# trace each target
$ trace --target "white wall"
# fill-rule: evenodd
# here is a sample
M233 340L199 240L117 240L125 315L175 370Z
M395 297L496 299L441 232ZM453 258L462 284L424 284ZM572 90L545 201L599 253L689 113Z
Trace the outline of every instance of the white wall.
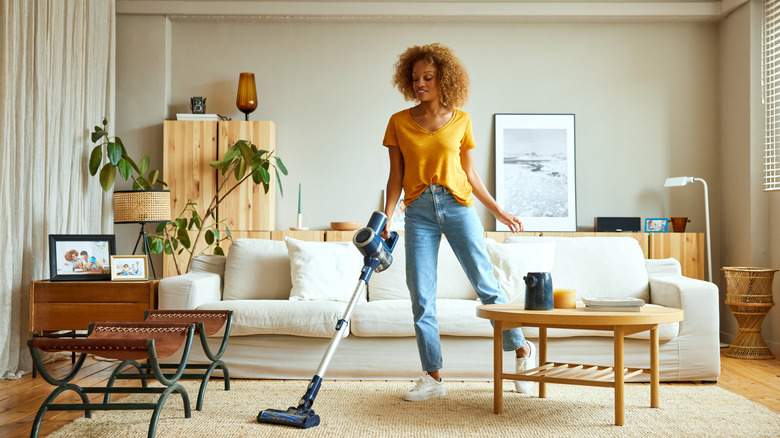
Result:
M713 153L718 144L717 79L717 27L713 24L435 24L186 22L171 22L170 94L169 117L189 110L189 96L207 97L207 111L242 119L234 104L238 72L248 71L256 73L260 104L252 119L271 120L277 123L279 152L292 172L284 181L289 195L278 199L277 228L293 226L298 200L294 189L300 181L305 189L303 206L309 227L326 228L334 220L366 220L371 211L379 207L380 192L385 183L388 166L381 140L389 114L408 106L390 84L391 67L399 53L409 45L437 41L450 45L467 65L472 79L472 97L465 109L472 114L479 149L475 153L478 168L489 187L494 186L493 113L575 113L577 126L577 174L578 224L581 229L591 229L594 216L638 216L643 217L690 216L692 231L704 230L703 197L694 190L665 190L662 186L665 177L690 174L716 181L717 157ZM119 84L120 101L135 102L144 96ZM117 125L159 130L161 120L150 128L128 116ZM494 222L485 210L480 210L485 228L493 230ZM133 18L119 16L118 27L134 26ZM148 67L143 63L133 66L141 72ZM146 94L163 99L158 90ZM154 41L155 50L167 42Z

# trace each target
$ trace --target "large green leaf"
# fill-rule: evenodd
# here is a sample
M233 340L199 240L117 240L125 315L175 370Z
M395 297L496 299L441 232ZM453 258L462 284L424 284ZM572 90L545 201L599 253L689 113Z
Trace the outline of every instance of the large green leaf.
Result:
M169 222L162 222L157 225L156 230L157 233L161 233L167 227L168 223Z
M220 246L216 246L214 249L213 253L216 255L220 255L223 256L225 255L223 250Z
M235 168L234 173L234 175L237 181L239 181L243 178L246 173L247 165L246 161L241 160Z
M105 131L101 128L97 126L95 126L95 130L91 135L91 139L93 143L96 143L102 137L107 135Z
M155 238L150 246L150 250L152 253L159 254L163 252L164 248L163 239L161 238Z
M148 176L148 181L151 189L154 185L157 181L157 180L159 173L159 172L156 168L155 170L151 171Z
M249 144L245 141L240 141L236 143L238 146L242 156L244 160L247 164L253 162L253 152Z
M120 174L124 180L129 180L132 174L132 168L130 164L127 160L123 159L121 160L120 160L117 167L119 171Z
M145 155L141 160L139 164L138 165L139 173L141 174L145 174L149 168L150 163L150 159L148 155Z
M179 228L177 235L177 238L180 242L185 248L189 249L191 245L189 234L186 228Z
M277 181L281 197L282 195L283 197L283 189L281 179L278 171L274 173Z
M283 163L281 158L274 156L275 162L276 160L276 165L277 169L281 171L284 175L288 175L288 171L286 167Z
M102 150L102 146L98 144L92 151L90 156L89 165L89 171L92 176L96 175L99 169L102 162L103 157Z
M120 146L115 142L108 142L106 146L107 154L109 161L113 166L117 166L119 162L122 158L122 151Z
M105 164L102 169L99 176L101 186L106 193L110 190L114 183L116 175L116 168L109 164Z
M265 167L261 166L256 170L261 174L262 178L263 183L269 183L270 181L270 175L268 171Z
M212 230L207 230L204 237L205 237L205 240L208 245L212 245L213 244L215 240Z

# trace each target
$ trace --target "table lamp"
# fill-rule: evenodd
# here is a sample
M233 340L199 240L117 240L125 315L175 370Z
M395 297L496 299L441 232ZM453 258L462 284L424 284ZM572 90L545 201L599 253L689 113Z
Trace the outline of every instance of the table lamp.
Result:
M131 190L129 191L115 191L113 199L114 219L114 224L129 223L138 223L142 226L132 254L135 254L139 241L143 240L144 254L149 255L150 251L145 224L159 222L169 222L171 217L170 190ZM151 257L148 258L154 279L156 275Z
M706 231L707 252L708 264L708 281L712 282L712 269L711 254L710 231L709 206L708 199L708 187L706 181L700 178L690 177L670 177L665 180L664 187L681 187L693 182L701 182L704 187L705 213Z

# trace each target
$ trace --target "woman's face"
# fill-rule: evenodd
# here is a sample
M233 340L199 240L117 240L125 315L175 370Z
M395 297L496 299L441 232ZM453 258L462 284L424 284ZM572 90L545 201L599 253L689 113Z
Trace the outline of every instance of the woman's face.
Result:
M438 70L436 66L424 60L419 60L414 63L412 70L412 77L413 85L417 98L421 102L436 101L440 101L440 87L438 77Z

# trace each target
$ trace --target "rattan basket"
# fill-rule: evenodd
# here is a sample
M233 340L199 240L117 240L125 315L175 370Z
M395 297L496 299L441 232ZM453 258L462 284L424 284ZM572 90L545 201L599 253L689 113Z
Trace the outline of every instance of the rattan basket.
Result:
M775 269L744 267L723 267L726 280L727 292L725 304L728 305L738 322L738 334L724 355L731 357L750 359L774 359L774 356L766 345L761 334L761 324L770 309L774 304L772 286Z

